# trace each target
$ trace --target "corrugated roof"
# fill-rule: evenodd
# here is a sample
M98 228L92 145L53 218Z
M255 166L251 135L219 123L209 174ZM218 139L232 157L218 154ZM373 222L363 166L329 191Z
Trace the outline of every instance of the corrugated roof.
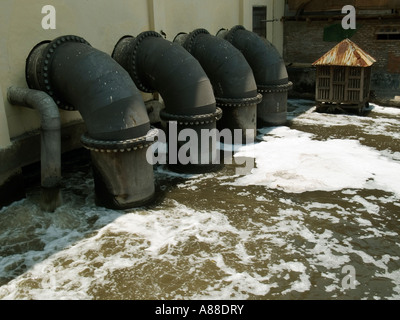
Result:
M364 67L368 67L377 61L373 57L368 54L353 42L349 39L345 39L324 55L312 64L315 65L326 65L343 66Z

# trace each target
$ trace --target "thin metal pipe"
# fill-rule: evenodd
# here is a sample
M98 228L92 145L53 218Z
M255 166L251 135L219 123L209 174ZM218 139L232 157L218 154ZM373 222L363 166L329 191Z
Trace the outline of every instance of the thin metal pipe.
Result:
M60 187L61 181L61 124L59 110L57 105L49 95L42 91L25 88L15 87L8 88L8 101L12 104L26 107L34 109L39 112L41 121L41 185L42 189L41 196L41 206L43 210L52 212L62 204L62 199Z

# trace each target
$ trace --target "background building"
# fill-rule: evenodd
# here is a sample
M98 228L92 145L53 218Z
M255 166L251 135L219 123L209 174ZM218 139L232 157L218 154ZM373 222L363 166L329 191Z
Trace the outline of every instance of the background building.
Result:
M396 96L400 96L400 0L342 0L338 1L328 0L323 1L309 0L286 0L284 23L284 58L289 67L289 73L295 85L293 94L314 93L315 68L311 68L311 64L345 38L348 38L366 51L377 60L372 69L371 89L375 93L377 100L389 103L395 103ZM344 30L341 26L341 21L345 15L341 12L344 5L353 5L356 9L356 30Z

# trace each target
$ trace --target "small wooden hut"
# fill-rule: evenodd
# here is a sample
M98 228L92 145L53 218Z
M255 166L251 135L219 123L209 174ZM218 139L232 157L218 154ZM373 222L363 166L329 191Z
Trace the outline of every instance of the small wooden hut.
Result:
M371 66L377 61L364 51L352 41L345 39L312 64L316 67L316 95L317 111L326 111L330 112L339 110L344 112L352 110L356 110L360 115L368 104L370 90Z

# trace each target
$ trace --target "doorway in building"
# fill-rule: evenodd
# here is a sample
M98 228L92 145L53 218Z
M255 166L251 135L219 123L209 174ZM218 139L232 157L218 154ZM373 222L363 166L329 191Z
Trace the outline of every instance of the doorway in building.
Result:
M260 36L266 38L267 34L266 22L267 18L267 6L254 6L253 9L253 32L254 32Z

